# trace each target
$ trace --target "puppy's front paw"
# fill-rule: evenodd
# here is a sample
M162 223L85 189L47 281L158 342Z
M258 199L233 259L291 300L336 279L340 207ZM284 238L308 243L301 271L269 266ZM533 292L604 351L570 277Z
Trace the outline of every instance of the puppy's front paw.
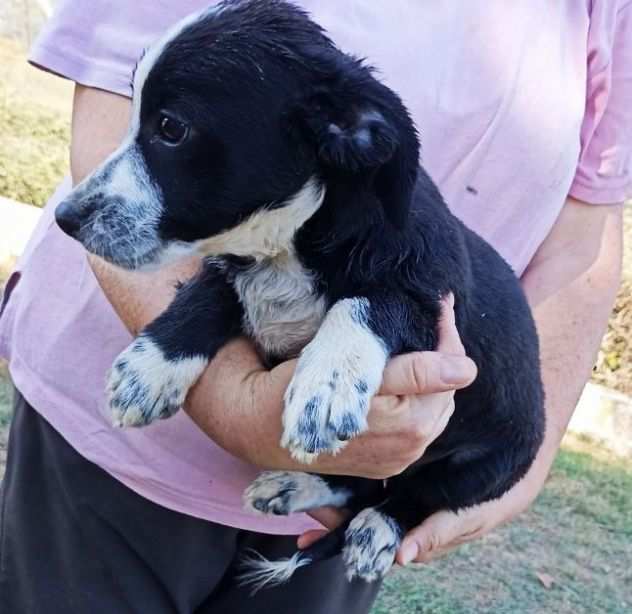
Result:
M348 500L351 495L350 491L344 488L332 489L324 479L316 475L300 472L267 471L260 474L246 490L243 499L246 509L267 514L286 515L291 513L305 511L324 506L343 506Z
M391 568L401 541L402 532L395 520L374 508L367 508L358 514L351 522L345 533L345 546L343 550L343 557L349 581L356 577L370 582L383 577Z
M171 360L167 359L156 343L148 335L141 335L125 350L116 359L108 375L107 392L114 425L121 427L146 425L157 419L169 418L183 405L188 390L202 372L207 363L206 359L198 356Z
M337 367L331 367L331 361L324 357L320 363L299 365L285 395L285 408L283 416L284 429L281 445L289 450L294 458L302 462L309 463L320 453L327 452L335 454L345 446L348 440L356 436L367 428L366 417L371 396L375 391L374 386L370 389L366 378L347 369L344 364Z
M311 462L319 453L326 452L335 453L342 449L348 440L365 430L367 426L366 419L370 399L378 390L388 354L384 345L368 326L368 312L370 305L367 299L354 298L339 301L329 311L316 336L302 351L294 375L286 392L281 445L290 450L293 457L302 462Z

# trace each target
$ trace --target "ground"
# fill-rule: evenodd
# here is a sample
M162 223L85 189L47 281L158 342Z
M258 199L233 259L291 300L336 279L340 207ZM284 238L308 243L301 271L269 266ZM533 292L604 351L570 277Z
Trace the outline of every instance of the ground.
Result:
M531 510L509 525L474 543L463 546L456 553L429 565L397 570L389 575L372 614L536 614L540 613L571 614L622 614L632 608L632 462L615 458L591 444L568 438L556 462L545 489ZM9 411L9 386L0 366L0 477L3 470L2 463Z
M2 79L0 83L0 122L3 132L0 142L0 195L41 207L68 168L68 147L70 131L70 107L73 88L70 83L31 67L26 63L24 52L14 43L0 37L0 65L2 69Z
M545 613L567 614L623 613L632 609L632 462L612 457L592 444L567 438L542 495L528 513L478 542L461 547L457 553L430 565L396 571L390 575L372 614L453 614L467 613L522 614ZM3 80L0 84L0 123L4 130L0 145L0 194L40 206L66 170L71 88L67 83L26 67L21 50L0 39L0 63L3 67ZM602 349L594 377L598 381L632 394L632 292L632 245L627 245L625 278ZM0 476L2 472L9 418L10 392L5 368L0 364ZM632 207L626 210L626 236L632 236ZM0 262L0 282L8 272L6 263Z

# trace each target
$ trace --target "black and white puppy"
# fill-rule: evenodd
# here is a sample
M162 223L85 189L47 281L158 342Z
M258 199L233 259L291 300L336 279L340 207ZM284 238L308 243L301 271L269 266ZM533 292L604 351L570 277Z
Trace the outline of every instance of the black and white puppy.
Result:
M387 482L287 472L264 472L245 492L246 505L263 513L286 514L331 504L352 509L351 521L287 562L254 561L248 579L260 584L287 579L297 567L342 552L350 578L377 579L391 567L402 535L437 510L456 510L501 496L526 473L543 438L544 418L536 332L527 303L512 270L490 246L451 215L432 181L419 165L418 139L413 123L398 96L378 81L361 61L340 52L303 11L281 0L228 1L183 20L146 52L135 71L132 121L121 146L57 207L57 224L92 252L125 269L149 268L194 251L206 257L202 272L179 288L172 304L115 360L108 382L111 410L118 426L139 426L174 414L218 348L237 335L249 334L269 363L299 355L298 366L285 396L282 445L301 461L337 451L367 428L368 403L379 387L387 359L397 353L436 348L440 298L451 292L455 294L457 326L468 354L480 368L476 382L455 395L456 410L448 426L419 461Z

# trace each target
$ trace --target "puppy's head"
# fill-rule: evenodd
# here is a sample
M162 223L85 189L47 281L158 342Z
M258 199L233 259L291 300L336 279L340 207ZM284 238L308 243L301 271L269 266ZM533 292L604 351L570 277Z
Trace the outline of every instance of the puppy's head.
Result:
M290 247L295 231L317 211L332 183L341 182L372 193L388 219L397 225L404 221L417 171L418 147L414 127L398 97L372 77L370 70L357 60L341 53L302 11L280 0L230 0L184 19L153 45L139 62L133 80L132 120L123 143L57 207L56 217L60 227L94 253L128 269L158 264L173 256L193 252L261 257L271 256Z

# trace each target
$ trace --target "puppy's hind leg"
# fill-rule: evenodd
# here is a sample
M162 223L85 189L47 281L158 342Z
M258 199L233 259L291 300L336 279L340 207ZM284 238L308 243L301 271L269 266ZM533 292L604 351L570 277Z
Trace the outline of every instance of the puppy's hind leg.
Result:
M504 447L494 452L487 452L477 458L470 454L463 454L462 460L456 456L422 466L390 479L387 488L387 499L380 505L364 510L354 518L346 532L343 555L349 579L358 577L368 581L384 576L393 564L397 550L405 533L416 527L433 514L443 510L457 511L502 496L526 473L532 457L527 449L520 455L512 448L508 449Z
M116 426L143 426L157 419L167 418L172 415L183 405L188 391L197 380L219 348L240 332L241 310L233 289L228 284L219 270L211 264L205 264L200 273L179 288L173 301L165 311L145 328L129 347L117 357L108 376L107 391L113 421Z
M351 509L360 509L374 502L383 500L384 488L381 481L355 477L331 475L321 475L301 472L279 471L265 471L260 474L244 492L243 501L246 509L266 514L283 515L298 512L302 512L326 506Z

